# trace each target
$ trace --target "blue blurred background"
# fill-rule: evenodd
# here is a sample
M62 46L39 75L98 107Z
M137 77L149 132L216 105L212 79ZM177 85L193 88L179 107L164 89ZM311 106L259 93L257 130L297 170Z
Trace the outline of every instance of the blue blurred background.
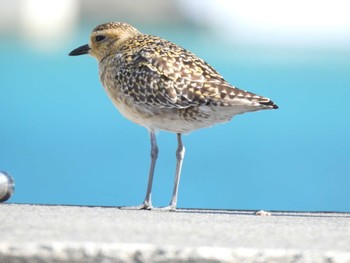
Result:
M196 132L184 137L186 152L179 193L178 207L191 208L247 209L322 211L350 211L350 108L347 101L350 97L350 26L349 7L347 1L279 1L275 0L255 1L233 0L207 1L199 0L167 1L159 0L139 1L16 0L2 0L0 4L0 169L11 174L16 180L16 193L8 202L23 203L115 206L136 205L143 201L147 183L150 147L147 131L122 117L109 100L99 82L96 61L89 56L67 57L71 50L87 42L91 31L96 25L109 21L121 21L130 23L144 33L158 35L174 42L197 54L211 64L231 83L241 88L271 98L279 105L280 109L236 116L232 122ZM157 137L160 149L153 191L153 201L156 206L166 205L170 201L175 167L176 135L160 132Z

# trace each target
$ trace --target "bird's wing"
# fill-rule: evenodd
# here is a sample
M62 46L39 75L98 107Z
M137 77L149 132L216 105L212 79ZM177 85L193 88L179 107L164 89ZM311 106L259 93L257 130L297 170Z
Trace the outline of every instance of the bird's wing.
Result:
M173 108L187 108L192 106L209 105L218 105L222 106L239 105L245 105L258 106L264 103L269 103L269 99L239 89L232 86L213 68L207 63L190 52L172 43L156 37L148 36L146 45L134 52L118 71L116 78L124 93L136 102L158 107Z

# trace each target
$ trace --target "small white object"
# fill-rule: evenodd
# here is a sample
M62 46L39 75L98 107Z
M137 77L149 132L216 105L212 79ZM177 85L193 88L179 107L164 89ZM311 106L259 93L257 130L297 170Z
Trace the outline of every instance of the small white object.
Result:
M14 192L15 187L15 183L13 177L8 174L8 173L1 171L0 172L0 202L4 202L8 200L12 195Z
M258 211L255 213L255 215L260 216L271 216L272 214L270 212L262 210Z

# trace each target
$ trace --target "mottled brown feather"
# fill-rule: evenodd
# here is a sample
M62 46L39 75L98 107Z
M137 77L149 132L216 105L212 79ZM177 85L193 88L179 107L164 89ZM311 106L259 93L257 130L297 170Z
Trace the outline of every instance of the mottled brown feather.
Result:
M170 42L155 36L139 34L122 45L114 61L118 68L116 71L115 80L124 93L138 103L144 103L155 107L178 108L184 108L203 105L224 106L242 105L242 103L254 102L252 105L263 105L274 108L275 104L268 99L240 89L232 86L213 68L207 63L192 53Z

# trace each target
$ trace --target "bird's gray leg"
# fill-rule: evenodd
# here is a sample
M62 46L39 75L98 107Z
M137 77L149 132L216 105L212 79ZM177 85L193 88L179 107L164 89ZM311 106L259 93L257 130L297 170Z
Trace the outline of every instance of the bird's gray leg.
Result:
M185 148L182 142L181 134L179 133L177 133L178 147L176 153L177 162L175 175L175 179L172 197L171 201L169 205L161 208L163 210L168 210L173 211L176 209L177 201L177 197L179 184L182 166L183 161L185 153Z
M144 202L141 205L137 206L126 207L122 207L122 209L144 209L149 210L153 209L151 198L151 194L154 174L156 162L158 155L158 148L155 134L153 130L150 130L149 135L150 133L151 149L151 163L149 172L149 176L147 190Z
M153 180L156 162L156 161L158 157L158 152L159 152L154 131L151 130L150 132L151 150L151 163L149 172L149 176L147 190L145 199L143 203L144 207L144 209L151 209L152 207L151 195Z

